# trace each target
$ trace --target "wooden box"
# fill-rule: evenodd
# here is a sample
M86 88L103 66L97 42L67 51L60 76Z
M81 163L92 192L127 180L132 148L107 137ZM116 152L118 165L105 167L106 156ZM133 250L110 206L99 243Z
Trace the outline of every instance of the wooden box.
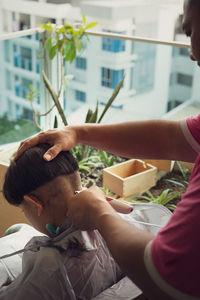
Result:
M127 197L135 194L144 192L156 184L157 179L157 169L156 167L146 163L141 160L136 159L132 159L127 161L105 169L103 171L103 186L111 190L112 192L121 197Z
M143 160L148 164L150 164L156 167L158 170L159 171L171 172L173 168L174 164L174 161L168 160L145 160L147 159Z

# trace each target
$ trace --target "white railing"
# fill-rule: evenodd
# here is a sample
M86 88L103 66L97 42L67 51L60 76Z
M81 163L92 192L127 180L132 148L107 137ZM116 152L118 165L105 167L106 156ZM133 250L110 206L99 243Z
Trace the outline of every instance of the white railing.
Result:
M89 35L98 36L102 37L119 39L124 40L128 40L132 41L150 43L160 45L166 45L170 46L186 48L190 48L190 44L189 43L185 43L173 41L154 39L143 37L134 36L118 34L103 32L89 31L85 32ZM37 27L38 28L33 28L31 29L14 32L3 34L0 35L0 40L4 40L16 38L34 34L36 33L40 33L44 32L44 29Z
M22 37L35 34L37 33L41 33L44 32L44 29L37 27L39 28L35 28L19 31L9 33L1 34L0 35L0 41L3 40L7 40L16 38L21 37Z

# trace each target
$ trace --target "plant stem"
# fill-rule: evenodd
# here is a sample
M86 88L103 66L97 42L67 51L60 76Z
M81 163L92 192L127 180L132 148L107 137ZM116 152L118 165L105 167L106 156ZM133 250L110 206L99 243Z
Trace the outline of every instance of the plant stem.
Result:
M59 113L64 125L67 126L68 124L67 120L64 114L63 110L61 106L57 95L53 89L50 82L49 81L43 69L42 73L43 79L46 87L51 95L54 102Z
M115 88L113 93L106 105L98 121L96 122L99 123L100 123L106 112L109 108L118 94L123 84L124 80L124 78L117 84L116 88Z

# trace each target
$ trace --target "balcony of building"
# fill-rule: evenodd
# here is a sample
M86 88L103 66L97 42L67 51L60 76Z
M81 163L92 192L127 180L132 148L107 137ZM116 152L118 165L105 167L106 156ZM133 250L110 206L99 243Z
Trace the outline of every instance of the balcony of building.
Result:
M200 73L195 63L189 60L189 45L187 44L141 38L108 32L87 32L90 40L72 64L66 64L66 76L70 75L70 79L65 86L61 103L70 124L84 122L88 108L94 109L98 100L100 112L104 108L118 82L125 77L123 86L118 96L102 122L107 123L158 118L178 118L185 117L191 113L196 114L200 112L199 104L200 98L198 85ZM34 100L34 109L39 113L43 113L51 107L52 101L44 86L41 71L49 68L49 77L56 89L59 85L59 67L55 58L53 62L46 58L43 42L43 29L36 29L16 32L1 36L0 47L2 51L0 76L1 80L1 88L0 97L1 105L0 118L7 122L13 122L12 130L3 128L0 132L0 145L19 141L39 131L33 121L33 108L27 97L30 91L30 85L38 92ZM48 117L37 117L42 129L52 128L55 111L54 109ZM23 119L27 129L23 130L22 121ZM27 36L32 43L28 43ZM119 55L117 60L115 55Z

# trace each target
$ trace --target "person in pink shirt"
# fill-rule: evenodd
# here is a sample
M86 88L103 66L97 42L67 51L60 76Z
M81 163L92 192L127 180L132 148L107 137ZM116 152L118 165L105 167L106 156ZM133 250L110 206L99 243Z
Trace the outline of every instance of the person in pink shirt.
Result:
M106 200L99 188L94 186L68 199L68 215L73 220L73 224L83 230L98 229L105 240L113 256L122 269L140 288L148 299L157 300L182 299L200 299L200 286L199 281L200 259L199 253L200 243L200 116L181 121L159 120L140 121L107 125L86 124L78 126L68 126L60 130L56 129L43 132L22 142L16 156L16 160L24 150L39 143L49 143L54 146L43 155L46 162L54 159L60 151L70 149L79 143L92 146L121 156L139 158L179 160L191 162L196 162L186 191L167 225L160 231L156 237L132 226L120 218ZM200 67L200 0L184 0L184 9L183 30L191 39L191 59L196 61Z

